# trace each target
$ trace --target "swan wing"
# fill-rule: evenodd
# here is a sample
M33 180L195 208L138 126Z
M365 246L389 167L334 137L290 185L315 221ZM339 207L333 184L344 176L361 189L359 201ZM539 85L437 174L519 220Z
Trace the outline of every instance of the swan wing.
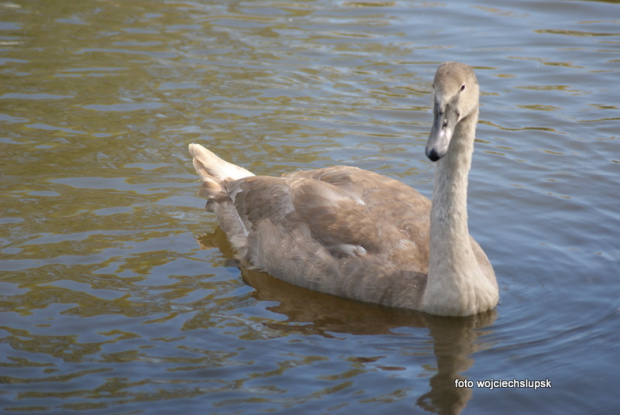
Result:
M340 166L331 168L289 174L281 177L252 176L229 184L228 190L236 215L248 240L248 246L264 252L265 240L273 247L276 239L295 239L294 245L303 251L316 251L323 250L333 258L360 257L371 255L382 256L388 261L406 265L415 264L421 272L425 272L427 263L430 201L409 186L381 175L351 167ZM256 258L247 258L250 263L257 264ZM275 251L280 252L286 248L282 247Z
M335 167L304 172L297 172L280 177L252 176L226 183L228 198L213 205L221 226L242 260L250 267L263 270L280 279L299 286L335 295L396 307L415 308L425 285L428 262L429 217L430 201L410 187L381 175L350 167Z

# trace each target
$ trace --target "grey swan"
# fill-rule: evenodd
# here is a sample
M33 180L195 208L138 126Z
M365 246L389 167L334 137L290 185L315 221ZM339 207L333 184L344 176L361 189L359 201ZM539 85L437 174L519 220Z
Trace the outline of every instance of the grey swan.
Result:
M478 243L469 235L467 217L467 188L479 111L479 86L473 69L464 63L448 62L438 66L433 83L433 124L425 150L428 158L435 163L433 202L408 185L376 173L348 166L339 166L289 173L280 177L258 176L243 168L225 161L199 144L189 144L194 167L202 182L202 194L207 196L207 210L216 214L220 225L243 263L292 284L329 294L390 307L411 309L437 315L467 316L493 309L499 301L499 291L493 267Z

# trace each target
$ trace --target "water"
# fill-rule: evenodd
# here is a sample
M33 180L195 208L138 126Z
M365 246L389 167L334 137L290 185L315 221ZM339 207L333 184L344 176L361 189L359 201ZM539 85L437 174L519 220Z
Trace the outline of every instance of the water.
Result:
M609 414L618 407L620 226L618 187L620 173L618 83L620 56L620 6L615 2L557 1L549 2L279 1L104 1L0 2L0 151L0 223L0 413L166 414L175 412L221 414L292 413L325 414L376 413L572 413ZM481 117L470 183L470 229L495 265L502 301L495 311L468 319L446 319L364 305L288 286L266 275L237 268L214 217L204 212L186 145L196 141L256 173L277 175L286 171L347 163L398 178L430 195L433 166L422 154L430 123L430 83L437 64L457 59L475 66L482 91ZM549 380L552 388L487 388L474 382L488 380ZM454 387L468 381L475 383L473 388Z

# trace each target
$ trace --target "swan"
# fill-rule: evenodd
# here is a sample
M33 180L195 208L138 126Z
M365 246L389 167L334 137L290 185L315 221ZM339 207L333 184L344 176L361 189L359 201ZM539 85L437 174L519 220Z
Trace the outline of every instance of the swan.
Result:
M390 307L411 309L437 315L466 316L490 310L498 304L499 291L493 268L481 247L469 234L467 219L467 187L479 110L479 86L473 69L464 63L448 62L439 66L434 77L432 99L434 120L425 150L427 156L435 165L432 201L404 183L369 171L347 166L339 166L289 173L280 177L258 176L243 168L223 160L199 144L188 145L194 167L202 182L202 194L207 196L207 210L214 213L241 261L247 266L261 270L289 283L325 293Z

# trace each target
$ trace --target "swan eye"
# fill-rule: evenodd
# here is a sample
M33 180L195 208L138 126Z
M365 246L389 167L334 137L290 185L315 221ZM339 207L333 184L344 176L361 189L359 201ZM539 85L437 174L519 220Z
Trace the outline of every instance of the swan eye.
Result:
M461 91L465 90L466 86L467 85L463 84L460 89L460 91Z

